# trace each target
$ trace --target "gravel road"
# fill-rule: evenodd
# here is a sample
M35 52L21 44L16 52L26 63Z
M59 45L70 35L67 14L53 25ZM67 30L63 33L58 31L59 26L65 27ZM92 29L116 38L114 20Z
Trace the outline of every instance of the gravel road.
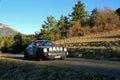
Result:
M0 58L12 58L17 60L21 60L27 62L29 62L37 64L46 65L53 66L64 67L73 69L77 70L90 72L94 73L98 73L112 76L118 76L119 78L120 74L120 62L118 61L112 61L96 60L85 59L77 58L67 58L64 60L51 60L39 61L25 60L22 54L0 54Z

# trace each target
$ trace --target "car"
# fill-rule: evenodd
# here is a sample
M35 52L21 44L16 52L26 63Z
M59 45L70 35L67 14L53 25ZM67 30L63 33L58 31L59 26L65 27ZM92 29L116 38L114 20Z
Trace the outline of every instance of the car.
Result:
M31 42L25 50L24 53L24 58L29 59L38 59L36 60L42 59L40 60L49 59L60 59L61 60L66 58L68 54L67 48L66 48L62 46L56 46L52 41L48 40L35 40Z

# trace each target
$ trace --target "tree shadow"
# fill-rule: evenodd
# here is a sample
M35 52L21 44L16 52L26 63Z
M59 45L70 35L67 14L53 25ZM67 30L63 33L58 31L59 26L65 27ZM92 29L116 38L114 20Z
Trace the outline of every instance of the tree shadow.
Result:
M95 38L120 38L120 35L117 35L113 36L109 36L97 37Z
M10 58L22 60L24 60L26 59L22 56L16 56L6 55L4 56L4 55L0 57L6 58Z
M0 57L7 58L9 58L18 60L22 60L33 61L51 61L56 59L42 59L44 60L40 59L28 59L24 58L24 55L22 54L18 55L14 54L9 54L7 55L3 56L5 55L1 56Z

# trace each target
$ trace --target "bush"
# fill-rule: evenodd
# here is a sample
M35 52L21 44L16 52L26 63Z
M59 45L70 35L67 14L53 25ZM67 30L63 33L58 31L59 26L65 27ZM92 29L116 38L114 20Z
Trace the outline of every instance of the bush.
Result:
M114 11L107 7L102 8L104 9L99 9L97 13L96 14L94 20L95 18L94 22L95 20L94 25L92 30L95 32L96 31L97 32L101 32L114 30L120 27L119 24L120 24L119 21L120 23L119 17Z
M4 52L2 53L7 53L11 52L14 53L18 53L24 50L27 46L31 40L32 39L28 36L23 36L20 34L15 35L13 38L13 36L3 37L0 38L0 51Z

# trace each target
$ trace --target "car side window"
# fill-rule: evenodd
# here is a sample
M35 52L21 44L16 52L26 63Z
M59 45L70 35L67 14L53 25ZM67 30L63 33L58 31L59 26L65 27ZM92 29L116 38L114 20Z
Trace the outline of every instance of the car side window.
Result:
M29 45L29 47L33 47L34 43L35 42L31 42Z
M40 42L34 42L35 47L36 46L40 46Z

